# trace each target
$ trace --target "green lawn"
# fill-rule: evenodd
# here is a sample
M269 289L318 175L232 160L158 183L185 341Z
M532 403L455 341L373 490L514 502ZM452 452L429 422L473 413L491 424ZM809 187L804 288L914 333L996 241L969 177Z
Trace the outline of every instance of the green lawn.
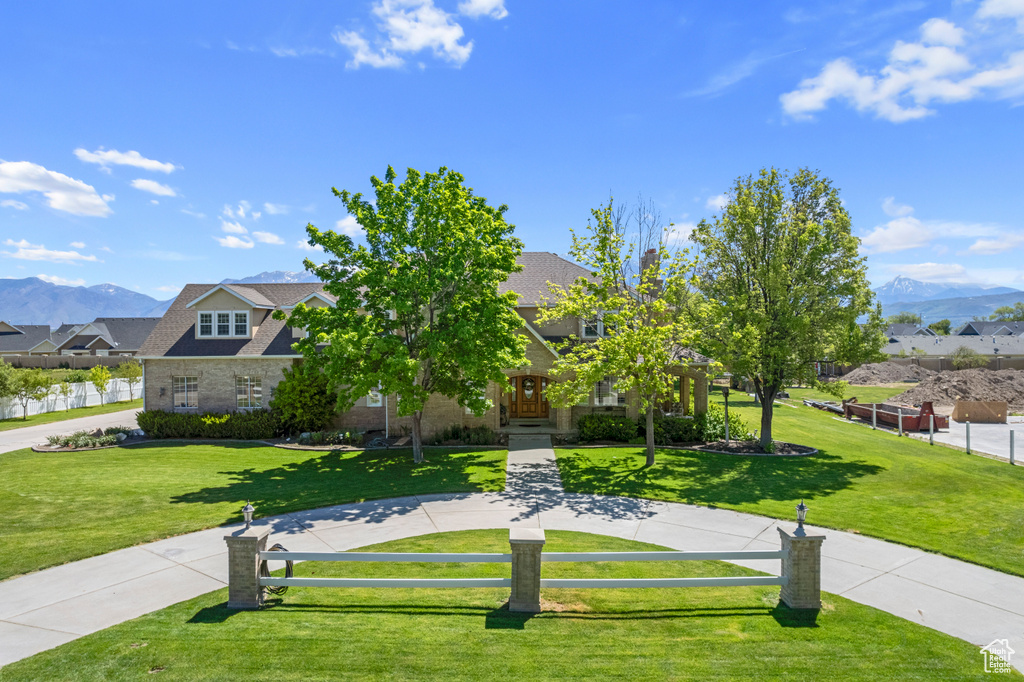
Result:
M541 595L554 610L537 615L513 614L503 608L509 589L346 589L294 588L259 612L228 612L225 588L80 639L5 667L0 675L5 680L69 679L80 680L122 680L159 672L159 679L191 680L464 679L821 679L896 680L985 678L977 646L836 596L824 595L825 608L815 618L777 605L778 587L604 590L546 589ZM306 563L296 566L296 575L326 577L508 577L508 564L372 564ZM672 577L755 574L746 568L715 562L655 562L649 563L545 564L546 577ZM508 552L507 531L482 530L422 536L373 546L370 551ZM625 551L663 548L607 537L551 530L546 549L553 551Z
M856 397L859 403L880 403L911 388L917 384L909 383L899 387L879 386L849 386L844 397L846 400ZM820 400L839 401L836 398L811 388L789 388L789 392L792 400L799 403L806 398ZM759 425L759 416L755 421ZM732 399L729 404L732 405Z
M289 450L239 442L219 444L174 444L162 442L78 453L33 453L30 449L0 454L0 517L3 521L0 549L0 579L142 543L241 520L240 508L250 499L260 517L342 503L423 493L504 490L506 450L474 451L427 448L425 464L413 466L411 449L341 453Z
M1024 575L1024 468L907 438L845 422L811 407L775 406L774 434L777 439L813 446L821 452L811 457L743 457L673 450L659 450L655 467L645 470L643 448L633 447L590 449L569 447L556 450L563 483L566 491L639 497L721 507L779 518L795 519L794 507L803 498L809 506L809 523L844 530L851 530L962 559L1016 575ZM752 402L730 398L730 410L740 412L752 428L759 426L760 408Z
M142 410L142 398L131 401L124 401L97 406L74 408L67 411L62 410L36 415L30 415L26 420L19 417L4 420L0 420L0 431L2 431L63 421L76 418L94 416L132 409ZM58 404L62 404L62 399L58 399ZM16 406L18 411L22 410L20 406Z

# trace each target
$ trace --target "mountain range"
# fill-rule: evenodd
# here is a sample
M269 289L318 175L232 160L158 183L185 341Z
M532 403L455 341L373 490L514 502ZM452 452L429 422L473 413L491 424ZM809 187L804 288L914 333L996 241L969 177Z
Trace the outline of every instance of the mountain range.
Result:
M987 317L998 307L1013 306L1016 302L1024 300L1024 291L1005 287L987 287L975 284L961 284L953 285L928 283L900 276L873 290L883 307L883 315L887 317L904 311L920 315L925 325L943 319L949 319L954 327L971 320L976 316Z
M877 300L885 306L891 304L959 298L989 296L1001 294L1022 294L1019 290L1006 287L988 287L976 284L939 284L924 282L902 276L898 276L874 290Z

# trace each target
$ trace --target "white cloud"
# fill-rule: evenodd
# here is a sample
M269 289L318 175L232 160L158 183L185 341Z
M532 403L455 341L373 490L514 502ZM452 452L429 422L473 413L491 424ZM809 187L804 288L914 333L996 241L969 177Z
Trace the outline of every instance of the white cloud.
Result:
M984 0L978 9L977 16L982 19L999 19L1006 18L1017 19L1019 31L1024 32L1024 1L1020 0Z
M504 0L464 0L458 4L458 10L460 14L474 18L485 16L499 20L507 17L508 12L504 5Z
M104 150L100 148L94 152L90 152L83 148L79 148L73 151L82 162L99 164L103 168L107 168L111 165L123 165L135 167L151 171L170 173L178 167L171 163L165 163L144 157L137 151L120 152L116 150Z
M154 194L160 196L175 197L177 195L174 189L168 186L152 180L146 179L136 179L131 182L131 186L139 190Z
M889 266L891 270L901 273L910 278L922 281L937 282L965 282L966 268L958 264L943 264L929 263L906 264L895 266Z
M873 231L861 240L868 253L887 253L927 246L935 236L933 231L924 226L921 221L912 216L903 216L892 220L884 225L875 227Z
M858 111L872 113L878 118L892 122L905 122L935 114L934 104L962 102L983 96L1010 97L1024 93L1024 51L993 54L986 65L975 65L965 52L981 55L991 51L990 46L1000 44L981 29L969 32L944 19L933 17L920 26L920 42L897 41L890 52L887 63L877 75L863 74L853 62L846 58L836 59L826 64L818 75L801 81L797 89L779 96L784 112L796 119L808 119L816 112L824 110L832 99L844 101ZM1013 16L1021 0L999 0L995 10L984 2L976 16Z
M100 246L100 250L111 253L113 253L113 251L110 247L106 246L102 246L101 248Z
M178 293L183 288L179 286L168 285L164 285L153 288L157 291L167 293Z
M42 274L38 274L36 277L42 280L56 285L69 286L84 286L85 280L81 278L72 280L61 277Z
M204 219L206 216L203 212L195 212L188 209L181 209L182 213L192 216L198 219Z
M273 233L260 231L255 231L252 236L258 241L264 243L278 245L283 245L284 241L277 235Z
M287 58L293 58L314 55L324 55L328 54L327 50L319 48L308 47L294 48L279 46L270 48L271 53L278 57Z
M98 258L93 255L84 255L76 251L63 251L46 249L44 245L34 245L23 239L17 242L8 238L3 244L17 248L15 252L3 251L4 255L18 259L36 261L48 261L56 263L73 264L83 261L97 262Z
M76 241L69 244L72 248L81 249L85 248L86 244L80 241Z
M728 196L722 194L710 196L707 200L705 205L707 209L720 211L728 204Z
M680 246L689 240L691 234L697 226L694 222L681 222L672 224L664 230L664 239L666 244L672 246Z
M289 213L290 207L282 204L264 203L263 206L266 212L271 215L281 215Z
M434 5L433 0L378 0L371 11L377 18L377 28L380 34L377 47L372 46L361 33L354 31L336 31L333 35L334 40L351 51L352 59L346 64L347 68L358 68L364 64L375 68L396 67L405 64L401 54L413 54L429 49L436 57L460 66L468 60L473 48L473 41L463 43L464 31L461 25L454 21L451 15Z
M350 215L336 222L335 230L350 237L356 238L365 234L365 231L361 225L359 225L354 216Z
M4 200L0 202L0 207L10 208L21 211L28 209L28 205L22 202L15 200Z
M224 232L234 234L246 234L249 230L237 222L229 222L221 218L221 228Z
M899 217L908 215L913 212L913 208L908 205L904 205L896 203L894 197L887 197L883 200L882 207L883 211L888 215L892 217Z
M226 204L223 209L223 214L228 217L233 219L246 217L246 213L251 210L251 204L247 201L243 200L238 203L237 208Z
M310 245L307 240L300 239L296 243L296 247L301 250L310 251L318 251L322 252L323 250L320 245Z
M228 248L235 248L250 249L254 247L255 243L249 239L241 239L233 235L230 235L226 237L214 237L221 246Z
M0 159L0 193L42 192L46 197L51 208L76 215L104 217L112 212L104 199L99 196L93 187L81 181L30 162L5 162Z
M1005 235L994 239L979 239L967 249L971 253L979 255L994 255L1006 252L1016 248L1024 244L1024 235Z

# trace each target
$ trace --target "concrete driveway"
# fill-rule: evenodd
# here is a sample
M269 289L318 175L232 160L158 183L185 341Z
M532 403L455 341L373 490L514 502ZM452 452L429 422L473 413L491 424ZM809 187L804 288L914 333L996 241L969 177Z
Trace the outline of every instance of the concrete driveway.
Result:
M26 448L39 444L46 443L47 436L58 434L68 434L81 430L94 430L98 428L103 429L114 426L122 426L137 428L136 415L140 410L132 409L94 416L73 419L41 425L18 428L0 432L0 453Z
M1009 460L1009 448L1010 430L1015 431L1015 459L1018 464L1024 459L1024 417L1009 417L1007 424L970 424L971 448L972 452L988 454L1005 460ZM950 420L949 430L935 433L935 442L966 450L966 424ZM928 441L928 433L910 434L913 437Z

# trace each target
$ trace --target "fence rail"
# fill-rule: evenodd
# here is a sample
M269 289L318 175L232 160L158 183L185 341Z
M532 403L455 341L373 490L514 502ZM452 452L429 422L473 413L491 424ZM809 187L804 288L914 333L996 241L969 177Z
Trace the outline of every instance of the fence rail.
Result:
M611 561L615 562L713 560L763 560L782 559L788 556L788 550L741 550L737 551L668 551L573 553L559 552L541 553L542 562L590 562Z
M381 579L331 578L264 578L259 579L260 586L287 587L291 586L300 587L374 588L476 588L511 587L511 579L503 578L432 579Z
M488 553L395 553L329 552L272 551L262 551L258 557L262 560L304 561L350 562L405 562L428 563L511 563L512 554Z
M788 578L773 576L745 576L739 577L666 578L644 579L540 579L540 588L676 588L726 586L780 586L788 584Z

